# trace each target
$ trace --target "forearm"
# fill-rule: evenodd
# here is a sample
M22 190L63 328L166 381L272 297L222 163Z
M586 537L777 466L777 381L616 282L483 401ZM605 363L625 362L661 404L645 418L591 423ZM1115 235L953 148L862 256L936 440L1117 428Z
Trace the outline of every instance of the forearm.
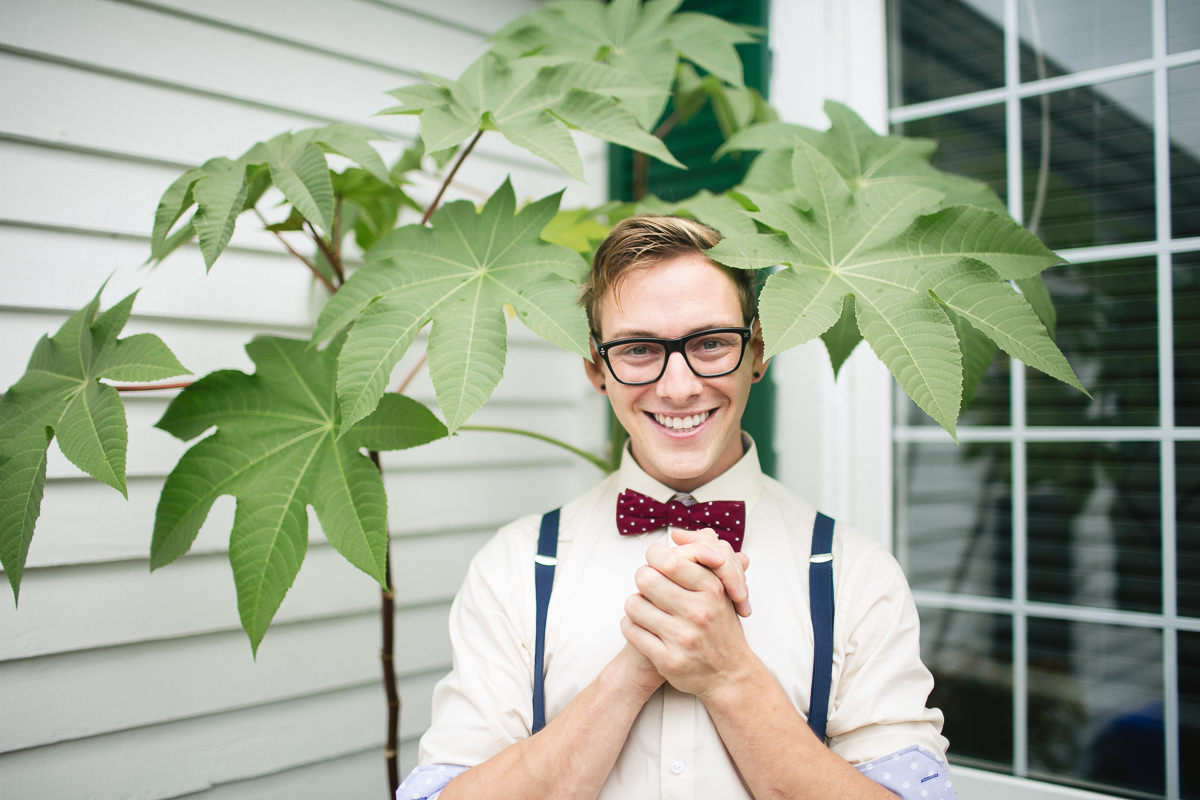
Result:
M525 800L530 797L551 797L571 800L596 797L612 769L636 718L656 687L640 683L631 670L627 653L623 651L539 733L516 743L454 779L441 794L441 800L487 797L497 800Z
M756 800L850 797L866 800L896 800L895 795L867 778L818 740L762 663L755 657L738 676L702 699L725 745Z

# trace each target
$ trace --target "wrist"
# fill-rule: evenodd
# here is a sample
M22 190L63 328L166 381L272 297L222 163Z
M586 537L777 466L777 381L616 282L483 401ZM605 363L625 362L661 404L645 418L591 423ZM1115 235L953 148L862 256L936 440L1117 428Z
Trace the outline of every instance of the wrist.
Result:
M757 698L765 697L770 687L777 685L774 679L759 658L750 651L746 657L733 669L725 673L709 687L697 693L697 697L714 717L719 714L731 715L744 714Z

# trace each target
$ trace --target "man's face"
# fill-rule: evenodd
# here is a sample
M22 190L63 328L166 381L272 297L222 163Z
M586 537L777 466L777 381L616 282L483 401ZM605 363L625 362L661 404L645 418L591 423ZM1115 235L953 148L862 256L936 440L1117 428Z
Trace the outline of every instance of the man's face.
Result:
M678 491L689 492L725 472L742 457L741 420L752 384L765 368L761 335L756 332L737 371L717 378L702 378L694 374L680 353L671 353L663 376L655 383L634 387L618 383L595 352L591 362L585 362L590 381L607 394L618 419L630 436L634 459L651 477ZM734 281L702 255L690 254L631 271L600 302L598 325L601 342L638 336L673 338L708 329L745 326Z

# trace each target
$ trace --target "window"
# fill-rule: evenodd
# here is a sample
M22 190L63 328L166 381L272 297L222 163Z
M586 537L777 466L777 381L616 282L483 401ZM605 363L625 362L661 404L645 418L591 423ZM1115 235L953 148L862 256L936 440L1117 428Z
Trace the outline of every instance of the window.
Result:
M938 679L932 702L945 710L953 762L1130 797L1200 798L1200 729L1200 4L1192 0L888 0L890 123L895 132L939 140L935 165L987 181L1020 220L1070 262L1043 275L1058 308L1056 338L1092 395L1088 398L1001 355L963 417L957 446L904 397L899 397L893 433L896 544L921 610L923 655Z

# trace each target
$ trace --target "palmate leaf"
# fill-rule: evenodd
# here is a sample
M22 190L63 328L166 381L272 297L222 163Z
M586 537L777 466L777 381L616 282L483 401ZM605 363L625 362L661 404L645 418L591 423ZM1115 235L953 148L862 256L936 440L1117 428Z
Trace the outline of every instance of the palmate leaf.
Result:
M350 424L372 412L393 370L419 331L432 320L428 357L436 394L448 428L453 432L488 399L501 377L505 360L507 335L503 308L507 303L531 330L555 344L582 355L587 353L587 323L578 302L578 284L587 268L581 256L567 248L540 240L540 233L557 212L561 192L539 200L517 212L512 185L506 180L478 213L468 200L444 204L431 218L432 227L406 226L387 235L369 252L366 262L329 301L318 320L317 337L323 339L352 324L339 364L337 389L345 424Z
M331 232L334 215L334 193L326 153L336 153L352 160L381 182L391 183L390 173L370 142L384 137L368 129L341 122L327 126L286 133L256 144L238 159L216 158L184 173L165 191L156 210L151 239L151 262L158 262L184 243L197 236L206 265L210 269L231 240L238 217L256 204L269 187L274 185L301 216L321 231ZM189 220L179 223L191 208L197 209Z
M116 389L100 381L153 381L188 373L157 336L146 334L117 339L128 320L136 292L99 314L99 294L85 307L71 316L53 336L44 337L37 343L25 373L0 399L0 558L16 599L42 498L48 446L55 437L63 454L84 472L126 494L125 470L127 434L124 410Z
M387 541L386 499L379 471L359 449L390 450L415 446L445 436L445 428L422 404L395 394L384 399L373 414L337 436L340 415L334 391L336 361L342 345L341 337L321 352L311 342L260 335L245 348L258 370L252 375L230 370L213 372L180 393L156 426L186 441L215 426L216 432L192 446L168 476L158 505L151 547L151 568L159 568L184 554L191 546L215 499L225 493L238 498L229 551L242 623L255 650L300 568L307 546L307 506L312 505L331 545L354 565L384 584Z
M788 165L793 149L803 143L813 146L826 156L853 190L890 183L917 184L942 193L941 208L956 205L975 205L1005 214L1004 204L985 183L934 168L929 161L937 145L933 140L899 136L880 136L849 108L835 101L826 101L824 109L832 124L826 131L775 121L752 125L732 135L717 151L718 156L732 151L751 150L767 151L751 166L743 185L747 188L765 191L792 193L796 191Z
M469 66L457 82L428 76L436 85L407 86L390 92L403 104L382 113L420 114L422 142L429 153L456 146L480 130L495 129L512 142L579 179L583 180L582 162L570 132L572 128L648 154L676 167L683 167L657 138L649 134L625 105L630 96L652 96L661 92L643 83L632 83L602 64L571 64L542 57L507 60L490 51Z
M509 58L535 53L542 56L578 62L602 62L620 74L626 83L647 85L657 90L654 94L627 98L626 105L643 128L650 129L663 114L680 56L726 83L740 88L743 84L742 65L734 46L754 40L746 29L703 13L675 13L683 0L615 0L607 4L582 0L564 0L518 18L494 36L494 52Z
M859 181L854 191L837 166L807 141L797 141L786 178L792 202L772 193L744 191L753 207L747 215L775 233L731 234L708 253L719 262L741 268L789 267L769 277L760 298L760 315L769 356L828 332L843 316L845 297L852 296L858 330L913 400L953 435L963 392L963 364L954 315L1027 364L1082 390L1082 386L1028 303L1007 280L1031 276L1059 260L1032 235L1001 214L975 206L940 208L944 195L923 182ZM849 338L844 330L831 335L844 344Z

